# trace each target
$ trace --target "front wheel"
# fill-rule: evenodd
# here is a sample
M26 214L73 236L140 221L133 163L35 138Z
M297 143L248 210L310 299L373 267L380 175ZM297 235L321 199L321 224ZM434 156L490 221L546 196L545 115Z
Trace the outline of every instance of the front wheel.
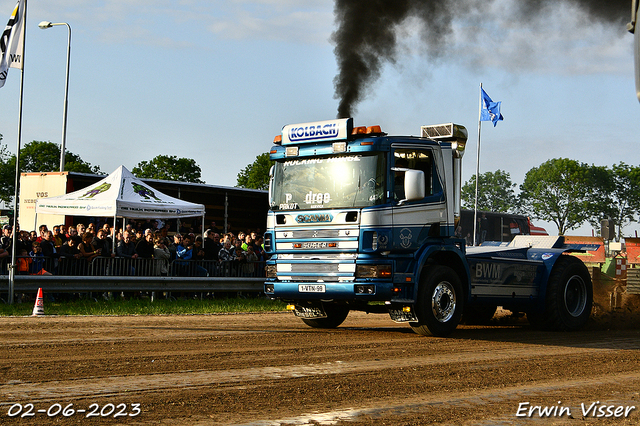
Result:
M435 265L426 269L421 277L416 310L418 321L410 324L414 332L421 335L430 335L443 337L448 335L455 330L461 318L464 302L462 287L459 276L449 266Z
M302 321L307 325L313 328L321 328L328 329L335 328L342 324L347 317L350 310L348 306L334 304L324 303L323 307L326 314L326 318L302 318Z

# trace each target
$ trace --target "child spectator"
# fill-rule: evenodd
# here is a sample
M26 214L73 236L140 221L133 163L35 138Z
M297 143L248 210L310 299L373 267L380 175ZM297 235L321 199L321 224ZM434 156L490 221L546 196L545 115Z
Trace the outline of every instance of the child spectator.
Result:
M20 249L18 253L17 265L18 275L29 275L31 267L33 260L29 256L26 249Z
M35 241L32 244L32 251L28 254L31 256L30 273L32 275L53 275L44 269L45 259L39 242Z

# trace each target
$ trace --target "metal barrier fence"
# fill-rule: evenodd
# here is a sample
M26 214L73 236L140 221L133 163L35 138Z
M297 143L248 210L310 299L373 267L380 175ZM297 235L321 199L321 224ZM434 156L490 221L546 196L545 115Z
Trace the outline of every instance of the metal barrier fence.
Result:
M232 292L263 292L265 262L227 262L196 260L185 261L179 259L169 262L159 259L138 259L98 257L89 262L83 259L67 258L24 257L25 262L31 259L28 271L15 274L14 292L32 292L41 287L50 291L63 292L141 291L159 291ZM8 288L8 269L10 261L3 258L0 262L0 292L6 292ZM44 274L44 270L52 275Z
M57 258L24 256L26 257L18 257L18 265L23 264L24 271L15 272L19 275L48 275L47 273L60 276L137 276L141 277L158 276L189 277L264 277L264 270L265 262L233 261L182 260L178 259L169 262L162 259L137 259L114 257L96 257L90 263L83 259L70 258L66 257ZM7 275L9 262L5 258L0 264L0 275Z

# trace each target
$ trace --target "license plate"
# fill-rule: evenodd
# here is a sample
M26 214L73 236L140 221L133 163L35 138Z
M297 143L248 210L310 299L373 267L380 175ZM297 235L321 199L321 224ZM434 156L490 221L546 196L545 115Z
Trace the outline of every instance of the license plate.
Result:
M418 321L413 311L409 312L405 312L401 309L389 309L388 311L392 320L396 322L413 322Z
M299 292L304 293L325 293L326 289L324 284L318 284L316 285L299 285Z

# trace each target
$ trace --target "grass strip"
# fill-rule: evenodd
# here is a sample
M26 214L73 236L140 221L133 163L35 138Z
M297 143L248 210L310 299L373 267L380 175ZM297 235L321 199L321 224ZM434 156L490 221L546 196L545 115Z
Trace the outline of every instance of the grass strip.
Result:
M44 305L44 315L184 315L222 313L255 312L263 312L286 311L286 304L282 302L271 300L265 297L245 298L193 299L180 300L172 299L156 299L152 302L149 298L134 298L127 300L98 300L89 298L66 301L48 300L45 296ZM0 304L0 316L23 316L32 314L34 305L33 301L22 303Z

